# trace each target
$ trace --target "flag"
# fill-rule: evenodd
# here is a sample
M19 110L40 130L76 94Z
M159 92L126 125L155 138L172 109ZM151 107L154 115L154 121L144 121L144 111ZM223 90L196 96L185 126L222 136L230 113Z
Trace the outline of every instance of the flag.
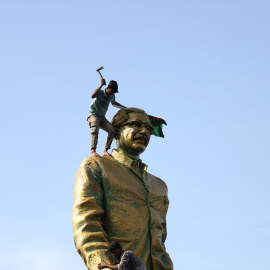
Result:
M164 139L164 135L162 130L162 126L163 124L167 125L166 121L164 119L148 115L150 119L151 123L152 124L154 128L154 133L152 134L159 137L163 137Z

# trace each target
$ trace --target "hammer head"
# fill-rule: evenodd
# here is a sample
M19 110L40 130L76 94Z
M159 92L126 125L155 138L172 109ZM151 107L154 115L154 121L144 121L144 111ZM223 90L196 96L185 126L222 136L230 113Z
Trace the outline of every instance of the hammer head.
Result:
M102 66L101 67L96 70L97 71L99 71L105 68Z

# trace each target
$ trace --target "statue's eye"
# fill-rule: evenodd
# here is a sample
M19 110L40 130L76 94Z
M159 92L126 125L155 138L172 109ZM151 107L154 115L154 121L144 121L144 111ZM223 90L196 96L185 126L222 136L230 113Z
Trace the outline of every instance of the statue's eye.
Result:
M141 123L139 122L134 122L134 124L135 126L140 128L141 127Z
M152 130L151 126L146 125L146 128L150 133Z

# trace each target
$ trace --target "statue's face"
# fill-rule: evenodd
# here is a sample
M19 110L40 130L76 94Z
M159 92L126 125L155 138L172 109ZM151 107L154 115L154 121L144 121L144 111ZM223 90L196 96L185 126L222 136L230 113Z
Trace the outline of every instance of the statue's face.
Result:
M146 148L150 140L150 137L153 131L153 128L147 116L142 113L135 113L135 112L129 114L129 119L127 123L122 126L119 132L119 148L129 153L136 155L142 153Z

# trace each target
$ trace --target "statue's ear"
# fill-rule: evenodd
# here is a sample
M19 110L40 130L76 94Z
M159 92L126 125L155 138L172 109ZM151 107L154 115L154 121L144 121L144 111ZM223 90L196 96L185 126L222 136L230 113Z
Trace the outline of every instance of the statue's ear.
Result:
M116 133L114 136L114 139L117 140L119 139L119 129L115 129Z

